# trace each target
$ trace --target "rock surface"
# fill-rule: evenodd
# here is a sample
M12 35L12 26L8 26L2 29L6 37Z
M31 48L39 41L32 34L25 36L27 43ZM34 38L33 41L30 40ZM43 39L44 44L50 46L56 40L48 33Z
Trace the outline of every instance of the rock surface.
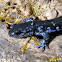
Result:
M41 48L37 49L36 46L36 45L32 39L30 42L29 44L28 42L28 49L24 55L22 57L22 49L20 49L24 46L26 39L27 41L27 38L23 39L25 38L19 39L17 39L9 36L8 33L9 30L5 27L8 25L2 22L0 24L0 62L12 62L10 61L15 62L43 62L47 61L52 57L58 57L62 58L62 35L58 36L53 40L52 41L49 46L50 48L51 49L47 49L43 52L41 52ZM59 62L60 62L60 61L59 60Z

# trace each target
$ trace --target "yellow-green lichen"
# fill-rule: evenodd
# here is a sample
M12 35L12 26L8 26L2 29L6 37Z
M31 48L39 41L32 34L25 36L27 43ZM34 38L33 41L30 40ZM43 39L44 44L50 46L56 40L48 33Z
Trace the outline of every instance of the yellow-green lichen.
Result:
M8 1L6 2L5 0L1 0L1 3L5 4L4 5L3 9L0 8L1 9L0 13L4 14L2 15L4 16L0 16L0 21L3 19L5 19L6 23L8 22L11 23L11 20L8 19L7 22L5 18L8 18L8 15L10 18L11 13L15 12L21 16L21 18L20 20L16 18L16 20L13 20L12 24L16 23L17 24L21 22L22 21L24 21L21 19L24 19L24 20L30 17L36 18L37 17L40 19L45 20L47 18L43 15L48 11L52 12L51 11L47 6L46 4L44 5L43 5L38 1L40 0L23 0L19 1L15 0ZM16 4L16 5L13 4L17 3ZM9 3L10 3L10 4L9 5ZM17 15L16 14L16 16L17 16ZM15 22L14 23L14 21L15 21Z
M48 59L50 60L45 62L57 62L58 60L62 60L62 59L58 57L54 57L50 59Z
M22 47L22 51L23 49L22 54L25 54L25 52L27 49L27 45L30 40L33 39L36 44L39 45L37 44L41 42L35 37L29 37L28 42L27 40L23 48Z

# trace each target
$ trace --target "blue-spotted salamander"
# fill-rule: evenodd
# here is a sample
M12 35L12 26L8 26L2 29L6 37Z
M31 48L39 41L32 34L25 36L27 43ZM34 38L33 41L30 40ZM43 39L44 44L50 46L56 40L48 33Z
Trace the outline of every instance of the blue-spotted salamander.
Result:
M57 30L57 32L62 30L62 19L59 20L59 19L54 20L56 19L52 20L40 21L36 21L32 18L29 18L24 21L27 23L15 24L12 26L12 29L10 29L9 34L11 36L19 38L29 37L34 36L42 36L43 38L43 39L39 46L37 47L42 47L42 49L45 47L47 47L47 43L49 39L49 33L56 32Z

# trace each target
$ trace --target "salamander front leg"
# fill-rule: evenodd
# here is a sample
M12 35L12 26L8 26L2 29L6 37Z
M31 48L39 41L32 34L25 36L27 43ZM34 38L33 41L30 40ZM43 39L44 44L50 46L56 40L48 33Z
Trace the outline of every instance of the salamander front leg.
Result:
M46 47L47 48L48 48L47 43L48 43L49 35L48 33L44 32L42 32L41 35L43 36L43 40L42 41L38 47L38 48L42 47L42 51L44 51Z

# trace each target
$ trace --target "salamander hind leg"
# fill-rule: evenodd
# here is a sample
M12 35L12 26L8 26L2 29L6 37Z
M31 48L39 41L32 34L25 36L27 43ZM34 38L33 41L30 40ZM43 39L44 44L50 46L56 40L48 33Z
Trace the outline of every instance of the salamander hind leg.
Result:
M43 37L43 39L39 46L36 47L38 48L42 47L41 50L44 51L46 47L47 48L48 48L47 44L49 39L49 34L45 32L42 32L41 34Z

